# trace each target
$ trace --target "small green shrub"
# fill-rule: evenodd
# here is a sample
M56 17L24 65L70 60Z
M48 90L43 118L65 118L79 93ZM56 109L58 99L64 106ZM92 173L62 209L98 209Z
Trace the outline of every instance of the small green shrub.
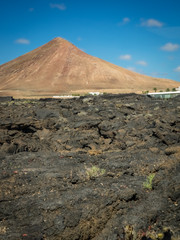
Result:
M87 174L89 178L93 177L97 177L101 176L105 173L105 169L100 169L99 167L93 166L91 168L87 168L86 171Z
M142 91L142 94L148 94L149 92L147 89L146 91Z
M150 174L148 177L147 176L146 182L143 183L143 187L147 189L152 190L152 182L155 176L155 173Z
M80 94L78 93L73 93L72 96L80 96Z

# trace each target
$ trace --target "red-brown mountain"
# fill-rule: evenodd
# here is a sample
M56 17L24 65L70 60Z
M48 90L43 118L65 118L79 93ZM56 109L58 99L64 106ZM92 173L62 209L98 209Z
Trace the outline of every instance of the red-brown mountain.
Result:
M15 96L17 95L22 96L56 94L76 92L102 91L123 92L135 92L145 90L151 90L156 87L158 89L163 89L177 87L179 84L175 81L150 77L130 71L128 70L87 54L69 42L61 38L56 38L46 44L28 53L0 66L0 95L11 95Z

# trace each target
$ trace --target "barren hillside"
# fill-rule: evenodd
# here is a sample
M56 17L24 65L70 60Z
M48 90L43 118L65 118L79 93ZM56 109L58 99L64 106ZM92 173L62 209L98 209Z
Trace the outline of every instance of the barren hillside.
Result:
M69 42L61 38L56 38L48 43L20 57L0 66L0 95L14 95L12 96L20 95L28 96L37 95L51 95L63 93L69 93L74 91L87 92L92 90L105 91L111 90L114 92L135 92L145 90L151 90L155 87L158 89L163 89L177 87L178 83L174 81L165 79L159 79L150 77L133 72L105 61L87 54Z

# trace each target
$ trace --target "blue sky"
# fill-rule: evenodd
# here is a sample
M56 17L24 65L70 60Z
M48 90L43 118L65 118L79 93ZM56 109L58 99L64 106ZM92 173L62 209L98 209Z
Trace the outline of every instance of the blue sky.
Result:
M180 82L180 0L61 0L0 0L0 64L7 62L38 47L59 36L68 40L87 53L128 69L151 76L156 77L169 78Z

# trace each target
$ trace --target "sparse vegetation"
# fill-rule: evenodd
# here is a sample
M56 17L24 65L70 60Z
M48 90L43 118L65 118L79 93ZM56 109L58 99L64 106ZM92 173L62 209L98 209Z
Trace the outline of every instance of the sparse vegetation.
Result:
M88 168L87 167L86 172L88 176L88 178L94 177L98 177L101 176L105 173L105 169L102 169L98 167L94 166L90 167L92 168Z
M73 93L72 96L80 96L80 94L78 93Z
M149 92L147 89L146 91L142 91L142 94L148 94Z
M167 87L166 92L169 92L171 90L168 88Z
M176 89L174 88L172 88L172 91L176 91Z
M155 173L150 174L148 177L147 176L146 182L143 183L143 187L147 189L152 190L152 182L155 176Z
M156 93L157 89L155 86L153 89Z
M84 96L91 95L89 93L72 93L72 96Z

